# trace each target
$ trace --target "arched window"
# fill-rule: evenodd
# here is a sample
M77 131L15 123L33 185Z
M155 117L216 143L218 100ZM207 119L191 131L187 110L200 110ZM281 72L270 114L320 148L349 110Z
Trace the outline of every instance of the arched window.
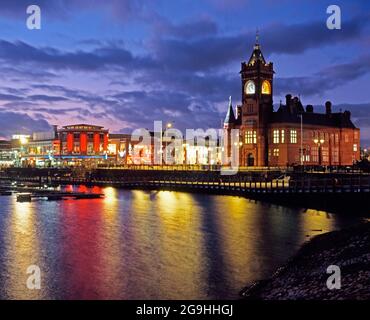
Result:
M262 84L262 94L271 94L271 85L269 81L265 80L264 80Z

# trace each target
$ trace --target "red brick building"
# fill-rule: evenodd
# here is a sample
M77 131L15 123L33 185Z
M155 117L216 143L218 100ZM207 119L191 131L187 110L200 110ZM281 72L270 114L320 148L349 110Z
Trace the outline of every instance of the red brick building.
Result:
M360 159L360 130L351 122L351 115L349 111L332 113L332 104L328 100L325 104L326 113L315 113L312 105L303 106L299 98L287 94L285 104L280 103L278 109L274 112L273 101L273 78L274 74L273 63L266 61L262 53L260 46L257 42L248 62L241 62L242 104L237 106L235 114L230 100L228 111L224 123L224 128L229 135L231 129L240 129L240 148L239 153L241 166L282 166L303 164L308 165L351 165L355 161Z

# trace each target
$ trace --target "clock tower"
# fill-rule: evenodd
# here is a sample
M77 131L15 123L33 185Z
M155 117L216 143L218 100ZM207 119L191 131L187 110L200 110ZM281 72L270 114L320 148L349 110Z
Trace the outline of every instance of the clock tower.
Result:
M258 39L258 33L253 51L249 60L241 63L241 69L240 73L241 77L242 94L241 118L239 121L243 144L240 154L241 158L241 164L245 166L268 166L268 125L273 109L272 91L273 85L273 63L266 61L262 53Z

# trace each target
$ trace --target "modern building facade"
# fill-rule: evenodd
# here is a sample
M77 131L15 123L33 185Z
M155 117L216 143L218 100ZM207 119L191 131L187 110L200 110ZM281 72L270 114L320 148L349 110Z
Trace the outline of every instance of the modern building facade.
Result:
M60 141L61 147L61 153L62 157L71 156L102 156L107 152L108 148L108 130L104 129L104 127L94 125L82 124L72 125L64 126L58 130L58 137Z
M242 104L236 107L235 113L230 99L226 117L224 121L224 131L229 137L232 129L239 129L241 142L239 152L241 166L261 166L317 165L334 166L351 165L360 158L360 130L351 122L351 115L349 111L339 112L332 112L332 105L330 101L325 102L326 113L315 113L312 105L303 106L301 100L288 94L284 105L281 102L279 108L274 112L273 99L273 82L274 74L273 63L266 61L262 53L260 45L257 41L248 62L241 62L241 98Z
M107 158L108 148L108 131L100 126L84 124L67 125L59 129L55 125L52 131L34 133L27 138L19 139L21 147L19 151L19 156L22 166L49 166L58 165L62 166L67 165L93 165Z

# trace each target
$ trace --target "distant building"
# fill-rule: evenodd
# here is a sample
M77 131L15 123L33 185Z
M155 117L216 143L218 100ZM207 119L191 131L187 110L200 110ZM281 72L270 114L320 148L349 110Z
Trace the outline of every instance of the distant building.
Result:
M77 165L84 163L85 165L94 164L107 159L108 147L108 131L100 126L84 124L63 126L60 130L55 125L52 131L34 133L27 139L18 139L21 143L20 155L21 161L21 165L34 166L69 165Z
M273 63L266 61L257 40L249 61L241 63L241 74L242 104L237 106L234 114L231 99L224 122L224 129L228 135L232 129L239 129L241 141L239 156L240 155L240 166L282 166L303 164L308 165L352 165L355 160L360 160L360 130L351 122L351 115L349 111L339 112L332 112L332 104L328 100L325 104L326 113L315 113L312 105L308 105L304 108L299 98L287 94L285 104L281 103L277 111L273 111L273 78L274 74Z
M133 136L130 134L109 134L108 155L111 160L109 161L119 165L122 164L153 164L154 149L153 138L153 134L151 133L149 142L145 143L141 140L139 136Z
M9 166L13 164L14 160L14 155L12 151L12 146L11 141L4 140L0 140L0 167L5 166Z

